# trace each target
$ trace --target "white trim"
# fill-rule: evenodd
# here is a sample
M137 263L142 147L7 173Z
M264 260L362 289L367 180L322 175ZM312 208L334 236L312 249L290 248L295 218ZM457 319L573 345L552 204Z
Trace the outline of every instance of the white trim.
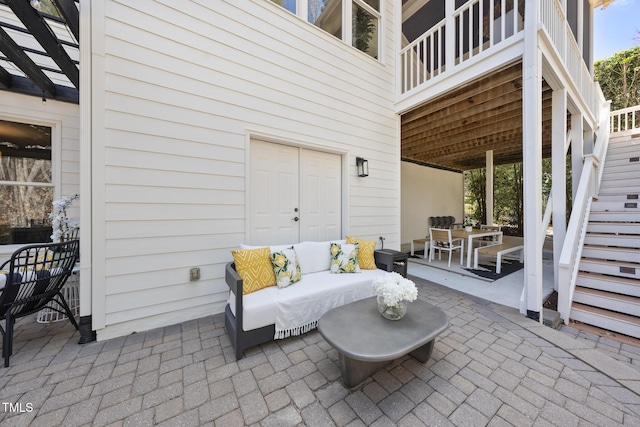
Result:
M79 286L80 316L87 316L92 314L92 265L93 255L92 246L93 226L92 203L92 157L91 142L92 124L91 120L92 104L92 90L82 90L80 94L80 126L79 157L80 197L79 201L80 209L80 216L82 223L80 233L80 267ZM92 73L91 59L92 55L90 46L92 38L91 1L81 0L80 15L80 37L84 43L79 47L80 62L82 66L80 70L80 86L84 88L91 88L92 84L91 71Z
M98 330L106 327L106 254L105 193L106 189L105 164L105 104L106 62L104 46L105 38L105 2L91 2L91 42L83 45L90 49L91 55L91 75L99 78L92 79L90 88L91 94L91 171L91 239L92 243L91 248L92 253L91 266L92 307L91 308L93 329Z

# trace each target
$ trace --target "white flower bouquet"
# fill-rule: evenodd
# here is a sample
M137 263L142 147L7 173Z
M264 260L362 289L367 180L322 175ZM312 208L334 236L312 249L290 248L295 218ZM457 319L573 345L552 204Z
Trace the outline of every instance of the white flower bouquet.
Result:
M395 272L391 272L373 279L372 285L377 295L382 298L387 306L394 307L398 305L403 301L414 302L417 298L417 288L412 280L407 279Z
M71 235L73 230L78 227L78 222L77 218L69 219L66 211L79 196L77 194L70 197L66 196L63 196L59 199L52 202L53 210L49 215L49 217L52 223L53 234L51 236L52 241L55 242L66 241Z

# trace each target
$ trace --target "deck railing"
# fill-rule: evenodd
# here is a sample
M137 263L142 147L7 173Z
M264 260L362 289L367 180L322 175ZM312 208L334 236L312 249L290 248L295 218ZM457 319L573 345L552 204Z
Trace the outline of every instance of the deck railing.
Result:
M400 53L400 62L402 79L401 86L401 93L406 93L421 86L429 80L445 72L453 70L457 66L485 52L524 29L524 1L507 2L503 0L497 4L492 0L472 0L453 11L453 1L445 2L445 18L402 49Z
M609 124L611 133L632 133L640 131L640 105L636 106L614 111L610 115L610 122Z
M591 112L595 117L600 107L597 97L597 90L590 73L584 61L580 50L559 0L547 0L539 2L539 19L543 26L558 54L561 60L564 64L577 90L583 97L585 103Z
M596 87L568 22L560 0L545 0L533 2L517 1L471 0L454 10L453 1L445 1L445 18L402 49L400 53L400 95L407 94L422 87L433 78L454 72L456 68L472 59L500 49L500 45L505 41L524 30L525 6L537 8L534 14L542 29L555 49L560 60L564 65L575 87L575 92L581 95L587 108L596 117L600 107Z

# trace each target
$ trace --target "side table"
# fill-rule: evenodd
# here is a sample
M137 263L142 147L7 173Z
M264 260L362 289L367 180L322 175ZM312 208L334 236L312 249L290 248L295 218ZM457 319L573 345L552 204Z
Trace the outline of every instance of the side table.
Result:
M387 266L387 271L394 271L405 277L407 276L407 270L408 254L394 250L388 249L375 250L374 255L376 264L382 264ZM391 269L388 267L391 266Z

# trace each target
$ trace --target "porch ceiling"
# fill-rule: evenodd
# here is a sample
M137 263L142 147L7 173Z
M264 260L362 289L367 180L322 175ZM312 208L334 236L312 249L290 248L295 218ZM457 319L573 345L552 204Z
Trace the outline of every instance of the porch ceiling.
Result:
M0 90L12 91L46 98L75 103L79 103L79 51L78 47L79 33L79 8L77 0L45 0L39 1L19 0L0 0ZM36 10L30 3L40 7L41 11Z
M442 95L402 115L401 120L401 156L403 160L456 171L461 171L485 167L486 150L494 150L494 165L522 162L522 64L519 62L482 77L458 89ZM542 105L543 157L551 157L551 91L548 85L543 82Z

